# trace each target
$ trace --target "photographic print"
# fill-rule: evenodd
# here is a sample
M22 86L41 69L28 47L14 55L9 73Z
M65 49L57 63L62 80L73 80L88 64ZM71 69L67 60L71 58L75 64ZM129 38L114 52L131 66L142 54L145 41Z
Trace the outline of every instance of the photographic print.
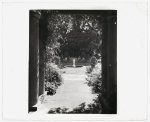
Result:
M28 91L28 112L34 114L34 113L57 114L117 114L117 10L30 10L29 13L29 82Z

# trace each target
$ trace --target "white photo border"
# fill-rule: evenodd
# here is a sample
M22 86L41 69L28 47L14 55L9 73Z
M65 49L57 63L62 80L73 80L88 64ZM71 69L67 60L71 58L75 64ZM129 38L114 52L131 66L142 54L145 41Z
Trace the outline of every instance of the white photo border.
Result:
M89 121L110 120L114 121L125 120L146 120L148 116L148 110L147 112L148 104L148 74L147 70L148 64L148 35L147 14L148 10L147 5L147 1L143 0L133 1L135 0L128 1L124 1L110 0L104 1L104 0L93 2L91 0L86 2L69 2L65 3L59 0L50 2L51 1L41 2L10 2L10 0L7 0L2 3L2 29L3 63L3 103L2 101L3 112L2 110L4 120L54 120L67 121L71 120L82 121ZM72 114L67 115L63 114L51 115L53 114L42 115L28 114L28 71L29 37L29 10L33 9L47 9L52 10L56 9L65 10L63 9L72 10L77 9L84 10L117 10L117 99L118 97L117 104L117 114L112 115L96 114L85 114L79 115L75 114L71 115Z

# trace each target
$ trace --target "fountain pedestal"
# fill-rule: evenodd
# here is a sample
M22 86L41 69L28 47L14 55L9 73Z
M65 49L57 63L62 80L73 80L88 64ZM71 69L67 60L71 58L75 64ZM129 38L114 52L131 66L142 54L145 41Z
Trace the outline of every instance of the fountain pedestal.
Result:
M75 68L76 67L75 62L75 58L73 58L73 67Z

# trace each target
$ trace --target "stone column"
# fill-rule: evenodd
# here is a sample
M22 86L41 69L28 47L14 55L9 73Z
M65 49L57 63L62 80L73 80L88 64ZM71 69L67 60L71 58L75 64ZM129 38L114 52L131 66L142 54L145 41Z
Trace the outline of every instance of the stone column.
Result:
M107 90L108 76L109 78L108 69L108 65L107 67L108 63L108 23L107 16L104 15L103 18L104 18L102 28L102 78L103 82L102 86L103 85L104 92L105 94Z
M117 52L116 48L117 50L117 38L116 40L117 35L116 30L117 32L116 23L116 16L105 16L104 18L103 27L103 31L102 38L103 36L102 45L102 54L103 76L104 86L105 90L109 93L111 89L112 84L116 84L116 79L117 81L116 76L117 78L116 73L117 73L116 69L117 63L116 65L117 60L116 62L117 57L116 56Z
M117 79L117 37L116 39L117 35L117 29L116 16L112 16L108 17L108 63L107 65L109 73L109 77L108 81L109 81L107 85L108 91L109 92L111 92L117 84L116 85Z
M108 30L109 28L108 35L108 41L109 45L108 43L108 53L109 57L108 60L108 64L107 64L109 76L107 84L107 93L108 97L109 105L110 108L109 113L113 113L113 114L117 113L117 27L116 23L117 25L116 18L117 18L115 15L113 16L108 17L109 24L108 25Z
M39 42L39 96L43 94L45 90L44 87L45 89L44 84L44 70L45 66L44 61L44 54L45 56L44 52L44 48L45 48L43 43L40 39Z
M116 89L117 90L117 55L117 28L116 21L117 15L108 13L103 16L104 18L103 23L102 46L102 71L103 87L105 91L104 91L103 95L103 99L105 99L105 102L103 106L103 113L116 113L116 109L117 98L116 94L117 95Z
M45 72L44 73L45 66L45 62L46 46L46 41L49 33L48 32L48 27L47 29L48 21L48 16L47 12L41 12L41 16L39 22L39 29L40 27L39 34L39 96L43 94L45 90L44 82L44 78Z
M29 16L29 112L32 111L36 111L36 108L32 106L34 106L37 102L39 93L39 23L40 13L36 11L30 11Z

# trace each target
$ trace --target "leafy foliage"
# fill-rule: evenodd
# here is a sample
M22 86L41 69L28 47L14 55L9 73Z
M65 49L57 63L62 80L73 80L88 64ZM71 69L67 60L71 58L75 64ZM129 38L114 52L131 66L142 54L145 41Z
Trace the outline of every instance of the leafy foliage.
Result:
M97 64L97 60L95 56L92 56L90 62L91 66L93 67Z
M62 107L54 108L50 109L48 113L50 114L54 113L53 114L59 113L60 114L64 113L67 114L86 114L84 113L88 114L92 113L92 114L96 113L94 114L100 114L102 111L101 103L100 105L99 102L96 100L94 100L94 103L88 104L86 106L86 103L82 103L77 107L72 110L69 111L69 109L64 107L60 108Z
M92 87L92 89L93 93L100 94L102 93L102 83L101 68L101 64L98 64L94 67L92 67L92 66L88 68L87 69L87 76L89 76L85 79L88 81L88 85Z
M78 51L73 49L78 49L80 52L80 54L76 54L76 55L80 55L82 51L80 51L81 48L85 48L81 46L83 45L84 47L86 43L87 44L85 49L85 51L88 55L90 50L90 52L93 52L93 50L99 50L102 41L101 36L102 38L101 33L102 24L98 21L102 18L100 16L96 15L75 14L60 14L58 11L52 12L47 11L48 19L47 18L48 24L47 26L48 30L48 34L46 48L47 59L49 60L55 56L55 55L60 56L67 56L65 51L66 49L69 53L70 51L67 50L73 50L77 52ZM91 36L87 36L87 38L79 40L80 39L76 39L76 37L71 37L71 40L69 37L70 34L75 31L75 32L79 32L79 34L76 33L77 36L86 34Z
M62 79L61 74L59 73L57 65L51 63L47 63L46 65L45 78L45 90L50 92L55 93L57 88L61 85L63 80Z

